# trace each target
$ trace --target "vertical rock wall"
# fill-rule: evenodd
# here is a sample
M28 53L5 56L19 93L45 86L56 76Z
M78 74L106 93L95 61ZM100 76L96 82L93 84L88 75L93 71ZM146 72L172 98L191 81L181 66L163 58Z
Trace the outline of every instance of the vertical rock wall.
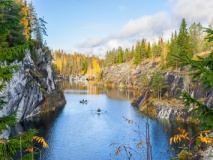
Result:
M58 91L55 86L51 66L51 57L49 57L43 52L41 50L37 51L38 59L35 64L31 57L30 51L27 51L25 57L23 61L16 64L20 67L18 72L14 73L13 77L7 84L4 90L1 94L1 96L6 96L5 100L7 101L7 105L4 106L3 110L0 110L0 116L9 114L14 111L16 111L18 120L23 120L30 117L37 115L44 112L48 112L54 110L58 107L62 107L66 103L62 92ZM51 106L47 106L48 102L46 102L51 100ZM55 99L52 102L51 99Z

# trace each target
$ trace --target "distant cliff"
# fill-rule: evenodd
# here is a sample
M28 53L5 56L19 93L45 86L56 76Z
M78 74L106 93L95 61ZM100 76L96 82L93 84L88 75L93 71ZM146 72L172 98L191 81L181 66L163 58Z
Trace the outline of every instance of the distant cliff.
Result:
M24 119L38 115L42 113L53 111L56 109L64 106L66 102L62 91L58 90L55 85L51 65L51 57L40 49L40 50L35 51L37 57L36 61L32 60L30 51L26 51L24 60L15 64L19 66L19 71L14 73L12 79L8 82L1 95L4 96L7 103L4 107L0 112L0 116L9 114L14 111L16 111L18 120L24 120Z
M183 106L182 101L178 101L181 91L187 91L195 98L205 100L206 105L210 108L213 108L213 91L205 92L200 83L200 82L192 80L188 73L187 67L183 68L178 68L178 70L166 69L168 70L161 70L164 77L165 81L167 87L162 91L162 95L163 101L159 103L157 99L154 99L155 103L152 104L153 113L157 118L174 119L179 119L186 121L190 120L190 115L188 111L191 110ZM134 100L133 105L140 107L141 102L143 98L144 90L147 88L141 84L141 77L144 72L151 81L153 76L156 71L161 68L160 63L151 60L147 60L138 65L135 65L131 62L125 63L110 67L102 68L102 80L103 78L102 84L105 85L115 87L128 88L133 89L139 92L139 96ZM149 85L152 83L150 81ZM139 108L142 110L144 108Z

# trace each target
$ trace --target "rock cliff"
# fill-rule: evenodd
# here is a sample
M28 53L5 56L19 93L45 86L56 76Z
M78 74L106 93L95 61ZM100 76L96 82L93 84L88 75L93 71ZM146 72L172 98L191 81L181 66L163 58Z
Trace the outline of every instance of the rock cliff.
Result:
M213 93L207 92L203 89L198 81L193 81L191 77L190 77L188 73L187 68L180 68L177 70L172 70L170 69L166 70L162 70L167 88L163 89L162 96L168 103L159 104L155 102L154 108L155 106L155 115L157 118L174 119L180 119L186 121L190 119L190 114L188 113L189 109L186 109L183 105L181 101L176 101L176 103L170 103L170 100L176 99L180 99L180 93L185 90L189 92L194 98L201 99L207 99L206 103L208 107L213 108ZM125 88L133 88L139 92L139 97L136 97L136 101L132 104L135 106L139 106L144 96L142 95L146 93L143 91L147 88L141 85L140 79L142 74L145 73L150 80L152 77L156 71L156 70L161 68L160 63L155 61L146 60L139 65L135 65L131 62L121 64L107 68L107 67L102 70L103 83L107 85L115 86Z
M17 113L17 117L19 121L38 115L42 113L52 111L59 107L63 107L66 102L62 91L57 90L54 82L53 77L51 66L51 56L49 56L41 50L36 51L37 59L36 61L32 60L30 51L26 51L25 58L20 62L14 63L19 66L19 70L13 74L12 78L6 85L6 86L0 96L4 96L7 103L4 107L0 112L0 116L9 114L14 111L18 112Z

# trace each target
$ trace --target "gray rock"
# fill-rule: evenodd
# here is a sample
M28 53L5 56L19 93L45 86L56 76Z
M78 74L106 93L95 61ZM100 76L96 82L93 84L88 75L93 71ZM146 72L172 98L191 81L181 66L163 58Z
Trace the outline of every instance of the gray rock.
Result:
M213 109L213 90L211 93L207 98L205 102L205 103L209 108Z
M29 51L26 52L25 57L23 61L15 64L20 67L18 72L14 73L12 78L7 84L0 96L4 96L7 103L0 112L0 116L7 115L16 110L17 115L17 119L20 121L25 119L39 114L43 112L42 106L46 98L50 94L56 90L55 86L52 73L51 64L51 59L47 57L45 53L44 54L41 50L37 53L40 54L40 58L37 62L37 65L32 59Z

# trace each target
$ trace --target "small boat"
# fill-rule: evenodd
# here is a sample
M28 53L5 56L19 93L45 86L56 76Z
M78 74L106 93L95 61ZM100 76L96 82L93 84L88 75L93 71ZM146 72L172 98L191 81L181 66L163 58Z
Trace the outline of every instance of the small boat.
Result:
M89 103L88 102L88 101L83 99L83 100L80 101L80 103L85 104Z
M96 114L100 114L101 113L101 109L99 107L96 112Z

